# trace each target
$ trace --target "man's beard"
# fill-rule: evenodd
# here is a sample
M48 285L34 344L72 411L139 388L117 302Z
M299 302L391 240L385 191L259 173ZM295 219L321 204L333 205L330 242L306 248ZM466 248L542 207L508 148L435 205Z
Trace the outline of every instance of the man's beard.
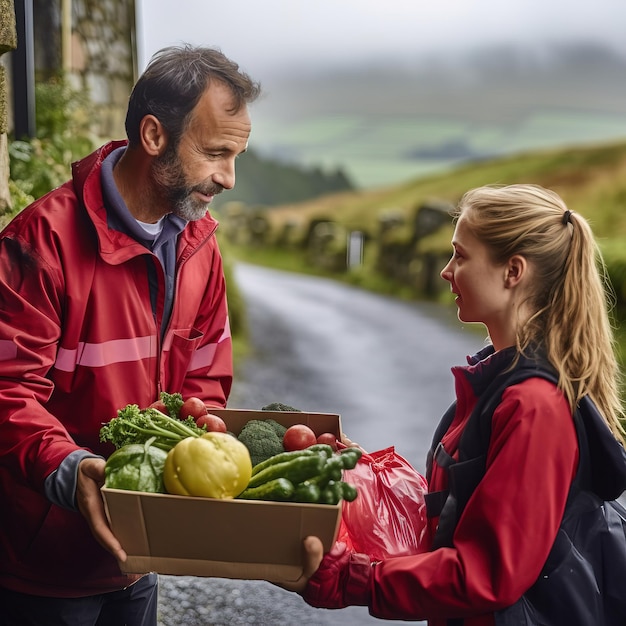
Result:
M200 185L189 186L179 159L176 147L172 146L167 148L163 155L155 159L152 165L152 177L157 188L157 192L164 195L169 205L172 213L187 221L195 221L205 216L208 210L209 204L198 198L193 192L196 191L208 196L214 196L223 191L223 187L209 181Z

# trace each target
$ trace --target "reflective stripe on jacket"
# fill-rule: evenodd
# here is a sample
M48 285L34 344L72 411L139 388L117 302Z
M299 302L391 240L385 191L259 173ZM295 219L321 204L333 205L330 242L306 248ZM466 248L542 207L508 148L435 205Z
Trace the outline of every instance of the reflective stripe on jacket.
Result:
M81 515L50 504L43 496L43 481L70 452L82 447L107 457L113 447L99 443L99 428L129 402L147 407L163 391L198 396L211 406L225 406L232 382L232 353L222 261L214 234L218 223L210 216L188 224L178 240L175 305L162 343L159 334L163 305L163 272L157 257L126 234L108 228L100 181L101 160L125 142L112 142L73 165L73 179L23 210L0 234L0 552L0 585L27 593L62 596L78 596L120 588L134 579L121 575L116 562L93 539ZM159 288L155 316L151 305L148 272L149 263L155 267Z

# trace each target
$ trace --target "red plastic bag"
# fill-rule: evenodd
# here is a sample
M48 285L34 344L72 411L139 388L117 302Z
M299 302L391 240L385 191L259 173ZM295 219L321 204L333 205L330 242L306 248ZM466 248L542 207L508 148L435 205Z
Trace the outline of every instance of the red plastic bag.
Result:
M344 542L355 552L369 555L374 560L381 560L389 557L415 554L424 551L423 543L427 522L425 501L424 497L427 492L427 481L392 447L375 452L364 453L354 469L345 471L343 480L355 486L358 492L357 498L351 502L344 501L338 540Z

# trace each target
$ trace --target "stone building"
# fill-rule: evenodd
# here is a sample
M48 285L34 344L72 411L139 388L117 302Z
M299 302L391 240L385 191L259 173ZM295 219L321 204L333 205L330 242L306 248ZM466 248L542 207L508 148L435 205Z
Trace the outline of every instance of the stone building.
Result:
M124 137L124 120L127 100L138 71L136 37L136 15L135 0L0 0L0 50L2 54L0 72L0 86L2 93L0 104L0 131L0 213L8 208L8 171L7 138L13 129L11 63L5 59L21 45L28 45L28 37L19 38L20 31L15 22L15 2L20 9L26 4L31 20L27 26L32 34L32 47L31 54L35 81L42 81L64 74L74 89L87 93L94 113L90 121L91 131L94 136L104 139Z
M17 48L17 41L15 23L15 17L13 0L0 0L0 53L2 57L0 61L0 213L11 205L8 183L9 175L8 141L9 121L9 99L8 76L5 60L9 53Z

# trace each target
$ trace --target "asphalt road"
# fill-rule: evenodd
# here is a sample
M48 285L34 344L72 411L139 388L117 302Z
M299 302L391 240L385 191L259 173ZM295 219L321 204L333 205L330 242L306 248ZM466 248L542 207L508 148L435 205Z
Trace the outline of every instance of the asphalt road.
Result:
M229 407L257 409L275 400L308 411L340 413L344 433L370 451L393 445L420 471L424 468L425 458L436 423L455 396L450 366L465 363L465 355L478 351L483 345L483 336L462 326L451 312L432 304L406 302L360 290L331 280L271 270L249 265L237 265L235 276L246 301L253 354L239 369Z
M228 407L258 409L272 402L281 402L305 411L340 413L343 431L369 452L392 446L423 474L426 454L437 420L453 399L452 365L464 363L466 355L477 351L483 344L483 336L465 328L449 313L434 305L409 303L359 290L333 281L240 264L235 269L236 279L246 302L253 353L237 367L237 375ZM353 626L383 622L370 616L364 606L332 611L310 608L301 598L265 582L162 576L159 607L162 626L193 625L334 625Z

